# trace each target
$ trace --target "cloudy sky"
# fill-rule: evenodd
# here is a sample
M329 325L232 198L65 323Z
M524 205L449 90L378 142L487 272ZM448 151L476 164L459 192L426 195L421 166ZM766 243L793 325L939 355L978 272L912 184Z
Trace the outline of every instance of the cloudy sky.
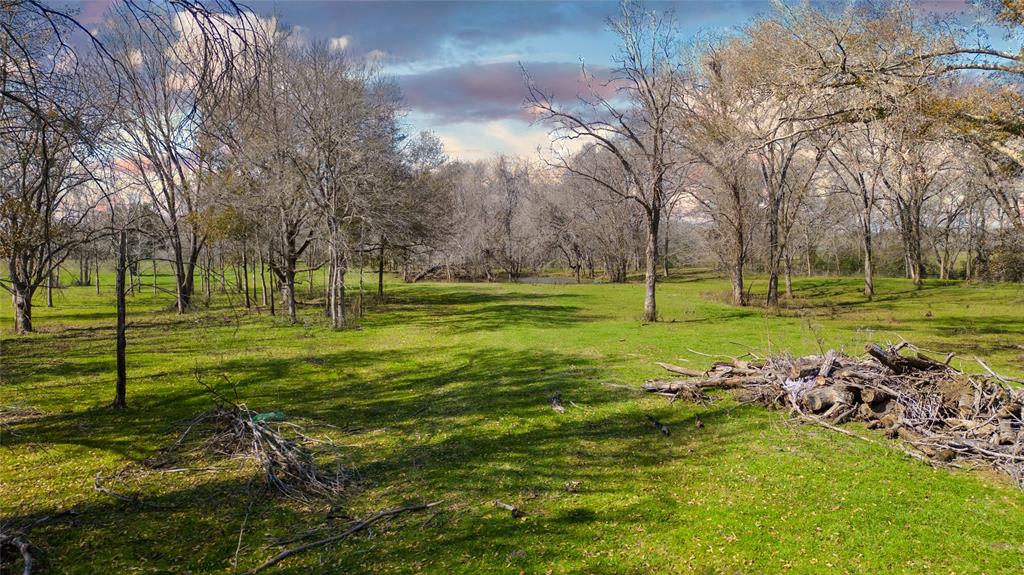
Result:
M328 38L357 55L369 54L380 59L386 72L398 79L409 109L406 120L412 130L430 129L440 136L450 156L472 160L502 152L535 156L538 144L547 143L547 129L541 125L532 125L523 108L525 89L520 62L538 85L560 97L572 97L577 93L580 61L596 69L610 65L615 49L615 38L606 30L605 21L618 7L614 1L555 2L533 1L492 2L400 1L381 2L289 1L246 3L261 14L277 13L285 23L305 27L312 35ZM687 32L735 26L768 7L766 1L691 0L657 5L660 9L672 6Z
M401 85L408 109L406 121L411 131L432 130L441 137L450 156L462 159L475 159L501 152L535 156L537 146L547 142L547 132L543 125L532 125L522 106L526 91L519 64L525 67L539 86L561 98L572 98L577 92L580 60L596 70L611 64L615 51L615 39L606 29L605 20L617 10L614 1L484 1L462 2L434 1L381 1L239 0L263 16L276 15L287 25L302 27L308 35L320 37L356 55L374 57ZM771 8L766 0L674 0L648 3L657 10L672 9L684 34L726 31ZM81 13L84 20L98 17L112 0L82 0ZM929 0L928 9L947 11L963 10L965 0Z

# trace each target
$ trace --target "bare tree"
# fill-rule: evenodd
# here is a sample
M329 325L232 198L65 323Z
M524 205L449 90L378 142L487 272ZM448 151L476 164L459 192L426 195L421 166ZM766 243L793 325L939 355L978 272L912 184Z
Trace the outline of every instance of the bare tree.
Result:
M226 5L227 14L188 3L143 6L130 2L115 6L99 36L119 65L105 68L111 97L119 97L117 122L110 127L107 141L126 171L149 196L149 202L159 216L170 251L176 282L176 309L182 314L191 306L198 260L206 239L201 222L208 206L205 183L217 168L220 141L216 129L231 123L223 121L224 105L233 101L233 96L251 87L257 78L253 55L260 30L254 28L250 19L232 4Z
M639 2L623 1L618 17L609 21L610 28L619 39L619 53L610 79L602 85L583 67L581 73L589 89L589 95L578 97L577 105L559 104L526 76L529 93L528 103L543 120L552 124L555 143L581 140L610 153L623 169L626 179L611 179L600 173L573 164L571 155L553 146L547 162L579 177L591 180L612 195L635 203L642 211L646 227L644 260L645 278L644 321L657 321L655 294L658 269L658 235L663 211L674 188L668 181L675 164L671 149L676 139L671 113L676 91L681 83L676 32L672 17L646 10ZM615 97L607 95L609 85L615 87Z
M874 213L877 208L878 191L881 185L882 174L888 154L888 142L878 134L882 127L871 123L850 125L841 130L834 139L826 160L834 175L837 189L850 197L855 208L859 225L863 254L864 294L870 300L875 294L874 280L875 272L873 238L875 231Z
M15 313L15 330L20 333L32 331L32 297L43 281L49 282L61 263L95 234L89 227L89 215L103 193L94 183L91 167L94 159L95 137L106 108L91 100L74 53L67 51L60 35L66 32L65 24L48 20L45 15L17 3L0 14L3 34L0 39L0 83L4 92L0 104L0 254L7 260L9 278L0 285L11 294Z

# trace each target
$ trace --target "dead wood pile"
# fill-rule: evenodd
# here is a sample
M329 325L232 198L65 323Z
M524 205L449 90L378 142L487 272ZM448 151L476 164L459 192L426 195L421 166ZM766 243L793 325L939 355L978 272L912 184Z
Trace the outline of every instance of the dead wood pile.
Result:
M972 462L995 466L1010 476L1024 489L1024 388L1011 385L1019 382L995 373L979 360L987 375L968 374L949 365L952 354L940 361L932 359L909 343L884 348L870 343L865 349L866 357L856 358L830 351L823 356L792 357L782 356L716 362L704 372L659 362L660 367L686 378L669 380L649 380L643 390L677 399L701 402L709 400L705 392L711 389L734 389L741 400L789 410L795 415L831 427L853 420L866 422L869 428L884 429L889 438L898 438L914 449L909 453L934 463Z
M317 460L318 451L337 451L332 442L309 437L302 426L289 422L264 417L283 414L258 414L243 404L225 402L217 407L201 414L190 420L177 442L163 449L169 454L185 449L202 450L215 456L254 460L258 463L267 486L273 490L299 500L324 497L329 498L342 494L350 479L340 464L332 471L325 470ZM193 436L198 436L198 445L190 440Z

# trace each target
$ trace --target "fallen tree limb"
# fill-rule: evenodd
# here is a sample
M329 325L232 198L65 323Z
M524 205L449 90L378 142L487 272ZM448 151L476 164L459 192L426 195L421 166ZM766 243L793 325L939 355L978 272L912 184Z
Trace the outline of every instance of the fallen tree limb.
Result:
M283 551L247 573L247 575L253 575L273 566L292 556L314 548L344 539L370 526L378 521L404 513L421 511L439 505L442 501L436 501L431 503L413 505L381 511L357 522L341 533Z
M514 518L519 518L523 517L527 514L517 507L513 505L497 500L493 501L495 506L506 510L510 512Z
M670 372L691 377L705 377L705 372L694 370L668 363L656 362L657 365Z
M717 377L701 380L682 380L668 381L650 380L642 386L644 390L650 392L667 392L674 393L688 389L731 389L757 383L762 383L766 380L763 375L747 375L749 376L726 377Z
M22 558L23 567L22 572L23 575L31 575L33 562L30 544L21 537L14 535L10 535L0 534L0 555L3 555L2 550L3 547L11 547L18 551Z

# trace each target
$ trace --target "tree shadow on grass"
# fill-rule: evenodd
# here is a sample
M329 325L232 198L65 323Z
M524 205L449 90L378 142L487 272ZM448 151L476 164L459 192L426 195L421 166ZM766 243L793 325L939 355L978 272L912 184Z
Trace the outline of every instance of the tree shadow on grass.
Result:
M676 431L664 438L642 417L648 407L634 405L634 397L599 387L600 367L585 358L554 352L524 352L494 349L452 354L450 349L412 349L391 358L398 365L367 377L354 372L377 365L378 354L350 351L326 354L320 367L327 373L343 367L354 375L326 385L322 378L295 378L308 368L278 359L241 358L216 366L234 373L239 394L256 409L282 408L290 416L343 426L382 426L401 439L393 445L351 447L364 451L354 472L373 485L387 486L388 499L445 500L449 506L469 505L489 509L494 497L503 497L520 504L527 497L542 497L535 503L525 503L532 514L543 513L541 503L568 496L562 487L569 479L581 481L588 493L613 493L624 461L633 469L656 469L679 455L679 449L707 441L684 412L658 404L657 416ZM146 489L145 501L161 510L129 506L98 495L74 509L78 513L69 523L40 527L31 538L53 571L115 571L143 565L156 570L227 571L248 502L244 479L192 475L191 485L161 484ZM111 451L133 460L142 460L173 436L174 417L190 415L209 407L209 399L196 388L178 386L171 389L145 388L134 394L136 408L115 413L101 408L45 416L20 427L12 448L30 439ZM473 555L505 548L511 555L523 546L517 524L503 515L473 511L455 534L444 527L421 527L439 552L451 547ZM256 502L243 543L242 557L251 564L274 553L263 545L267 533L287 535L323 521L323 515L303 513L271 497ZM597 512L581 504L572 510L552 512L548 535L560 538L581 538L597 519L623 524L641 522L642 517L626 508ZM377 538L392 539L389 525L324 552L348 572L364 572L367 557L380 556ZM731 435L744 432L745 426L725 425L725 409L701 415L717 440L701 448L701 458L727 458ZM550 395L561 389L567 412L559 415L550 408ZM298 559L295 566L283 565L280 573L309 573L310 563ZM533 539L531 553L554 554ZM89 486L92 470L73 480ZM60 509L30 509L35 518Z
M415 289L402 290L390 296L387 306L381 309L384 313L371 315L364 320L365 327L386 327L394 325L435 325L453 333L465 333L503 329L511 327L560 327L600 319L595 316L582 314L582 307L559 302L565 299L581 297L577 294L555 293L474 291L464 288L440 288L432 286L416 286Z

